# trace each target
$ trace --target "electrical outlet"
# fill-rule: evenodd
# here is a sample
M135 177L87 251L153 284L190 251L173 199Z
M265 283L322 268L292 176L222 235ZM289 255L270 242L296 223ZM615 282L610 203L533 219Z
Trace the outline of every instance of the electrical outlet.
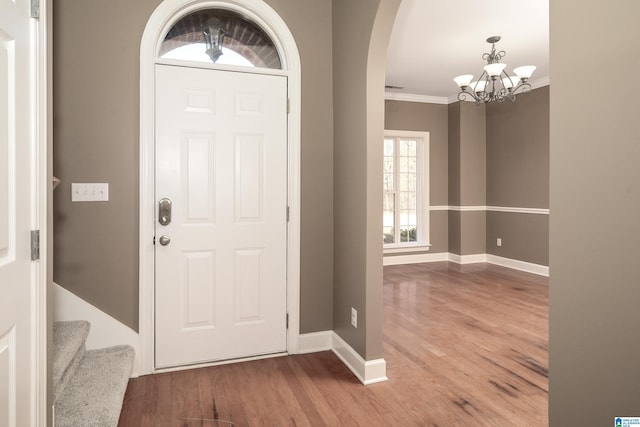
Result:
M351 323L353 327L357 328L357 311L356 309L352 307L351 310Z
M501 238L497 238L496 243L497 246L500 247L502 246L502 240Z

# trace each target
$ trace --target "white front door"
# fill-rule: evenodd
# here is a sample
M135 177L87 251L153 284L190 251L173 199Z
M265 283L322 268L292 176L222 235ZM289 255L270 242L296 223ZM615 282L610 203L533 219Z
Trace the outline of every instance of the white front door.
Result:
M156 276L155 337L155 363L158 368L284 352L286 347L287 127L287 77L163 65L156 65L156 193L155 272ZM170 211L160 211L161 203L167 208L170 200Z
M31 63L36 43L30 30L29 0L0 0L0 426L31 426L35 416L34 383L37 379L34 367L36 349L34 345L34 305L36 280L32 273L30 250L30 230L35 212L32 208L34 202L35 174L32 162L35 158L34 140L37 128L33 119L35 82L31 80Z

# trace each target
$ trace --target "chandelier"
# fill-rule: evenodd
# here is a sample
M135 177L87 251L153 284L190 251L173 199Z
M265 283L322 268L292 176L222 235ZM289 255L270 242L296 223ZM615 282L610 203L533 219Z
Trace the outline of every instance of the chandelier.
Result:
M531 87L528 81L536 67L531 65L518 67L512 70L516 76L510 76L505 72L506 64L498 62L506 55L505 51L496 51L495 44L502 38L499 36L492 36L485 40L492 45L490 53L484 53L482 57L488 64L484 66L484 70L478 80L473 81L473 74L461 75L454 78L455 83L459 86L460 90L458 97L459 101L467 100L469 96L475 101L476 105L496 101L501 102L507 99L514 102L517 94L530 91Z

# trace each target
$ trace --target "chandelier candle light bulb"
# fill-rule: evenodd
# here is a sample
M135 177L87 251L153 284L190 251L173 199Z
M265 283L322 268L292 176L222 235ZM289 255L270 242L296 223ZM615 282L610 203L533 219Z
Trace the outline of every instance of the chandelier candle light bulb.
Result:
M482 73L477 81L473 81L473 75L467 74L458 76L453 79L460 89L458 96L459 101L466 100L468 96L475 101L476 105L496 101L501 102L507 99L514 102L517 94L530 91L531 87L528 81L536 67L531 65L518 67L513 70L516 76L509 76L505 71L507 65L499 61L506 55L505 51L496 51L495 45L501 38L498 36L488 37L486 41L492 45L491 52L483 54L482 58L487 61Z

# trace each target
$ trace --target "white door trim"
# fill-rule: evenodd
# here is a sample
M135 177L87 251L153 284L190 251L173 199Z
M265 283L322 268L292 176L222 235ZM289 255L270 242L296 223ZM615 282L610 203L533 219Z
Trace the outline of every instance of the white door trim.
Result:
M141 374L154 373L154 249L153 245L155 200L154 189L154 125L155 91L154 68L160 43L171 25L181 17L195 10L206 8L226 8L243 14L259 24L271 37L282 57L283 68L288 78L288 93L290 104L288 127L288 193L290 213L287 238L287 309L289 316L289 328L287 332L287 350L291 355L299 352L300 258L300 129L301 107L301 68L299 54L294 38L283 20L272 8L262 1L250 0L165 0L156 8L146 25L141 42L140 59L140 196L139 221L139 322Z
M52 48L52 2L43 0L39 4L39 20L32 19L32 39L37 43L32 74L34 89L34 122L32 126L34 150L33 180L34 184L33 216L33 228L40 230L40 256L39 261L32 262L32 275L35 288L33 295L32 341L34 352L32 370L32 400L33 426L45 426L51 424L53 415L49 408L51 403L48 399L48 378L50 374L48 368L49 352L53 350L50 345L50 294L53 275L52 251L53 247L51 236L53 219L52 206L53 177L52 124Z

